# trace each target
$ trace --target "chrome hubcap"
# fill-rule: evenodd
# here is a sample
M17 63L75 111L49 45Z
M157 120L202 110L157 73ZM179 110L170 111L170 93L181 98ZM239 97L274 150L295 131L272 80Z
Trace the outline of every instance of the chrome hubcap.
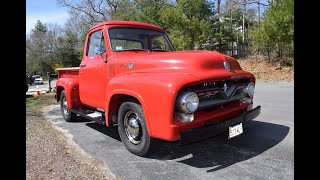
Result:
M66 116L68 115L68 105L66 99L67 98L63 98L63 111Z
M132 111L128 111L130 112L127 112L124 118L124 129L127 137L131 143L135 144L139 144L141 141L141 136L142 134L140 122L138 115L134 112Z

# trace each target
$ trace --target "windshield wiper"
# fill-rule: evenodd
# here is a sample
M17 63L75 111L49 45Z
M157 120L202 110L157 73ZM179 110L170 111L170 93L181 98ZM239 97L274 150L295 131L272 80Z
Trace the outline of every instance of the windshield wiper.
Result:
M145 51L149 52L149 50L145 49L136 48L133 48L129 49L124 49L119 51Z

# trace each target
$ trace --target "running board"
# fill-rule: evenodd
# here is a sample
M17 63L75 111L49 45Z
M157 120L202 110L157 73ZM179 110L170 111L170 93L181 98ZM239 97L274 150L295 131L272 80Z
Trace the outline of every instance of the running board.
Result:
M70 111L83 117L87 119L92 120L99 124L104 125L106 125L104 113L99 111L92 110L87 108L73 108L71 109L70 110Z

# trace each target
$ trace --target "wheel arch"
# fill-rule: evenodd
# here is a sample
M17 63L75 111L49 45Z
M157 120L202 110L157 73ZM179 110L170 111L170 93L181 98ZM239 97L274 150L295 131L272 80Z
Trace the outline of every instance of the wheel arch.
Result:
M149 127L147 118L146 113L146 108L144 104L144 102L142 98L138 93L128 90L115 90L111 96L110 97L107 106L108 111L105 112L106 118L106 122L107 126L111 126L112 124L116 124L117 122L118 115L119 109L122 103L127 102L134 102L140 104L142 107L146 123L148 132L150 134L151 132Z
M60 100L61 93L64 89L65 91L64 87L60 86L57 86L56 91L56 99L58 103Z
M59 103L60 100L60 96L62 91L65 90L67 98L68 106L68 108L77 107L82 105L79 95L79 82L76 80L78 79L70 78L59 78L56 84L56 99Z

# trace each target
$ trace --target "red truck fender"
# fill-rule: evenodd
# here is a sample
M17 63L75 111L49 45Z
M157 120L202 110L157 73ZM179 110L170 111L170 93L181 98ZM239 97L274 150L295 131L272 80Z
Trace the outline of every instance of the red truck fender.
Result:
M57 81L56 86L57 93L56 99L58 103L60 100L60 95L62 90L65 90L66 94L66 98L68 103L68 108L77 107L82 105L80 101L79 92L79 83L78 79L72 78L61 78Z

